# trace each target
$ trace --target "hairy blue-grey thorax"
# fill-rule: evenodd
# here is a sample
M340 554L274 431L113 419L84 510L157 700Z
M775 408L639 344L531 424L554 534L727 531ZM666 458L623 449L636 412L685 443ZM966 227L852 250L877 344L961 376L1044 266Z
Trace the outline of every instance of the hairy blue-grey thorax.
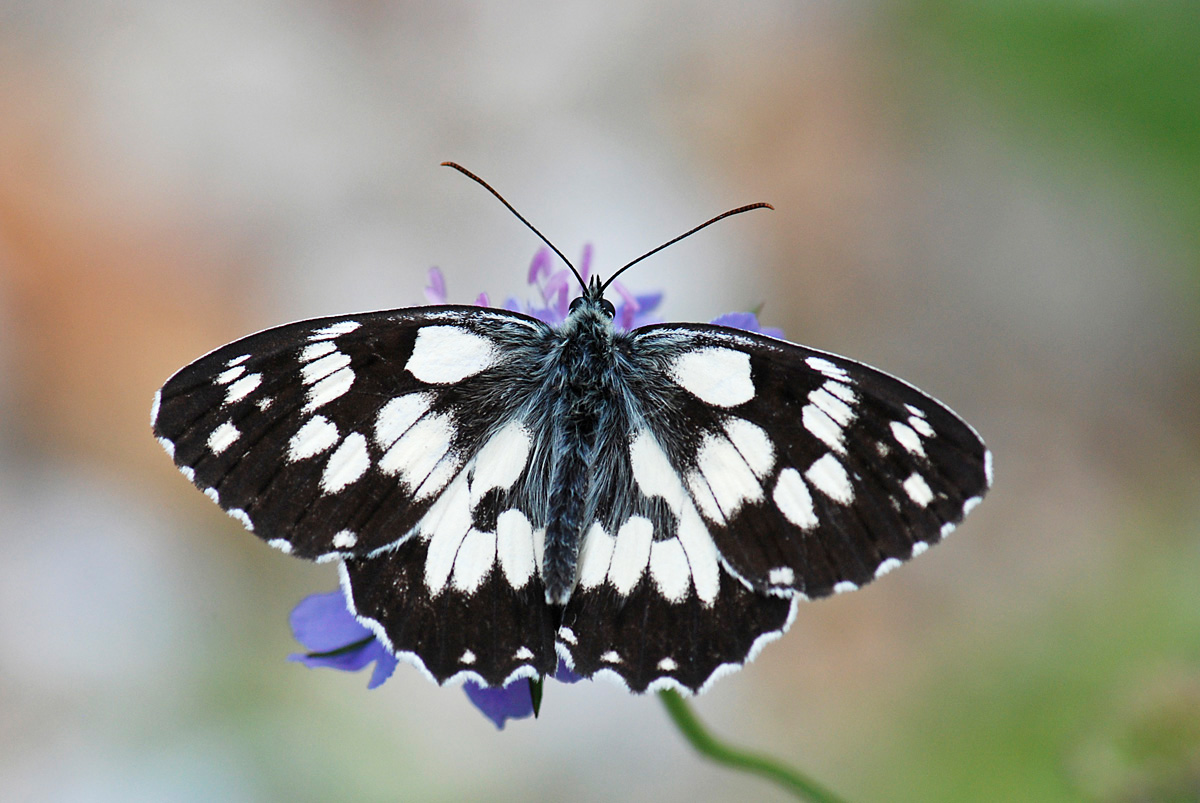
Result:
M621 406L620 373L615 370L615 344L612 305L604 300L595 279L586 293L574 301L567 319L556 333L558 339L548 367L546 409L552 410L550 444L549 486L546 490L546 528L542 572L548 602L564 605L574 584L581 542L593 516L598 462L603 462L608 448L603 439L607 433L627 431L625 426L613 426L630 413Z

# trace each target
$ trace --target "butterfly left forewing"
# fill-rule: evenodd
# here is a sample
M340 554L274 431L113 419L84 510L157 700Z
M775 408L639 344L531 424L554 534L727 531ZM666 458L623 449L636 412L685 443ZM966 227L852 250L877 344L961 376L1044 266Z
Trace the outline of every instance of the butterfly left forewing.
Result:
M229 513L273 545L308 559L366 554L406 537L462 466L521 402L521 379L531 373L529 346L549 330L528 316L468 307L442 307L380 312L305 321L273 328L222 347L177 372L156 396L152 422L156 435L186 476Z

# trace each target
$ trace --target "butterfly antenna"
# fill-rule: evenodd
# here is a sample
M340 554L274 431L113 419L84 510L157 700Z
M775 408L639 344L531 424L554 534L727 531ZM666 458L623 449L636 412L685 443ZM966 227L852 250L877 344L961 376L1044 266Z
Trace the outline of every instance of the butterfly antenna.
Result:
M659 246L628 263L614 273L602 286L602 291L608 287L622 273L634 265L673 244L690 236L710 225L728 217L760 208L775 209L771 204L760 202L736 208L720 214Z
M569 268L585 291L588 287L579 272L560 250L543 235L502 196L484 180L466 168L452 161L441 162L441 165L453 168L479 184L492 194L511 212L546 244Z

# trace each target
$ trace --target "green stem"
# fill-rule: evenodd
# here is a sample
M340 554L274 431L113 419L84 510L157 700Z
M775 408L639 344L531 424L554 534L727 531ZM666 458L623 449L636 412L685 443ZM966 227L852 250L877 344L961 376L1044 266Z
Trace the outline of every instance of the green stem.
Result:
M844 803L843 799L797 771L769 757L735 748L720 741L709 732L696 716L689 705L680 694L672 690L663 690L658 693L672 720L695 749L707 758L731 768L759 775L772 781L791 792L798 798L821 803Z

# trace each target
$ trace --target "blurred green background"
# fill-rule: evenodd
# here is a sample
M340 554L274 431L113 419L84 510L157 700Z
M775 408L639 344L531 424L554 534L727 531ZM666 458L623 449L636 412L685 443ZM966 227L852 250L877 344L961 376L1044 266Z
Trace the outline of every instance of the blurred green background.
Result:
M657 702L602 683L547 687L542 717L495 732L456 688L438 689L407 667L370 693L365 678L289 665L288 611L304 595L336 586L335 570L286 559L249 536L180 478L148 433L150 396L174 369L240 334L300 317L419 304L428 267L444 269L453 301L520 294L536 240L476 187L436 164L454 158L486 177L570 256L592 241L601 274L727 207L765 199L777 208L714 227L626 275L634 291L665 290L667 318L699 321L766 302L761 318L795 340L873 363L939 396L978 427L996 454L996 489L945 545L866 590L803 607L791 632L695 703L715 731L794 763L853 801L1200 801L1200 4L1109 0L820 2L398 3L375 1L0 2L0 799L41 800L785 800L773 787L702 764L671 729Z

